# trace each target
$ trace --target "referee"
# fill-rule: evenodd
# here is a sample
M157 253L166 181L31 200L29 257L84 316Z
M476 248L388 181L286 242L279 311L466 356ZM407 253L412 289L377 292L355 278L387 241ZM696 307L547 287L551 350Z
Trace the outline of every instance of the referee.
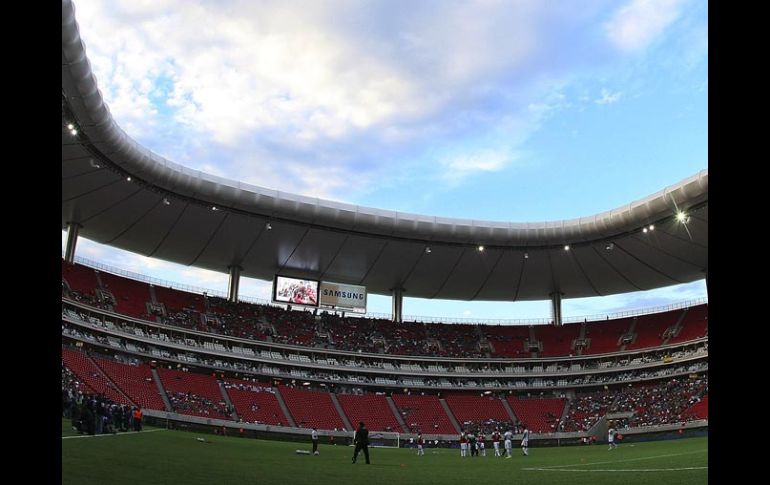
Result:
M370 461L368 447L368 431L365 426L365 422L360 422L359 427L355 434L354 442L355 446L352 463L355 464L358 455L360 451L363 451L366 459L366 464L370 464Z
M317 430L314 426L312 429L311 435L312 445L312 451L314 455L319 455L318 448L318 442L319 442Z

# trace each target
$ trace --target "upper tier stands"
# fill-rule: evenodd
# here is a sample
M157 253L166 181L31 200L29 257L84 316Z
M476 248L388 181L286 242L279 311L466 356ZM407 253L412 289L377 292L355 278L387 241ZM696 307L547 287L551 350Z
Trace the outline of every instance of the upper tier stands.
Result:
M74 297L90 304L96 304L96 290L105 290L114 297L114 311L139 318L155 320L158 313L148 314L148 303L160 303L165 306L167 316L161 317L164 323L191 329L263 341L268 339L280 343L364 352L423 356L525 358L532 357L532 352L525 344L542 343L541 356L550 357L574 355L573 341L580 336L581 324L568 324L561 327L543 326L508 326L443 324L408 322L396 324L387 320L342 317L322 312L318 315L303 311L288 311L279 307L244 303L229 303L222 299L155 286L101 271L98 276L92 268L62 262L62 277L76 293ZM616 320L589 322L585 323L585 337L591 342L582 351L582 355L621 351L620 337L629 332L634 323L635 340L625 350L655 347L664 343L664 332L678 322L684 310L673 311ZM707 330L707 305L689 308L680 331L670 342L681 342L703 336Z

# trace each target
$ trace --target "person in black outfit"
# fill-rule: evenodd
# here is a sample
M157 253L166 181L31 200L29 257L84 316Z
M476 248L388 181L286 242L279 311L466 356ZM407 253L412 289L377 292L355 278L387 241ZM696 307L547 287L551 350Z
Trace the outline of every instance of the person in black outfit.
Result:
M354 441L355 447L353 456L352 463L355 464L358 455L360 451L363 451L365 456L366 464L370 464L370 461L368 447L368 431L365 426L364 422L360 422L358 430L356 432Z

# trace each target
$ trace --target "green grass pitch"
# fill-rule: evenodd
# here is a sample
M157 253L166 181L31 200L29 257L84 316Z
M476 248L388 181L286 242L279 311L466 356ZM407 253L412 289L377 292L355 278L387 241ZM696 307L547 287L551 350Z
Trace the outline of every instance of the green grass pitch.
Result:
M351 464L352 447L320 445L320 456L294 454L296 449L310 450L310 443L291 443L165 430L90 438L62 438L62 483L83 485L96 484L178 484L191 485L230 484L321 484L334 483L372 485L497 483L574 485L587 484L706 484L708 472L708 438L623 444L616 450L608 451L606 445L578 446L554 448L530 448L530 456L524 457L516 446L512 459L494 458L492 449L488 449L486 457L461 458L458 450L426 448L426 456L418 457L413 449L370 449L372 465L365 465L361 455L356 465ZM63 419L62 436L74 436L68 422Z

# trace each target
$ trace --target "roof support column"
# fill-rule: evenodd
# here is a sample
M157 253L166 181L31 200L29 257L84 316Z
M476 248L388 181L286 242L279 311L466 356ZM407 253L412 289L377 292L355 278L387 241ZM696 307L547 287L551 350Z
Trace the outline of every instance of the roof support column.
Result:
M68 227L66 247L65 254L65 261L71 264L74 263L74 259L77 240L78 238L79 230L82 226L78 223L74 222L67 222Z
M561 309L562 296L563 294L557 291L550 294L551 298L552 306L552 320L554 326L562 326L562 307Z
M403 308L403 294L405 290L401 287L391 288L392 296L392 321L400 324L403 320L402 312Z
M229 271L228 297L228 301L235 303L237 303L238 299L240 273L242 269L239 265L232 265L228 267Z
M706 268L703 270L705 275L706 288L707 294L707 299L708 297L708 268Z

